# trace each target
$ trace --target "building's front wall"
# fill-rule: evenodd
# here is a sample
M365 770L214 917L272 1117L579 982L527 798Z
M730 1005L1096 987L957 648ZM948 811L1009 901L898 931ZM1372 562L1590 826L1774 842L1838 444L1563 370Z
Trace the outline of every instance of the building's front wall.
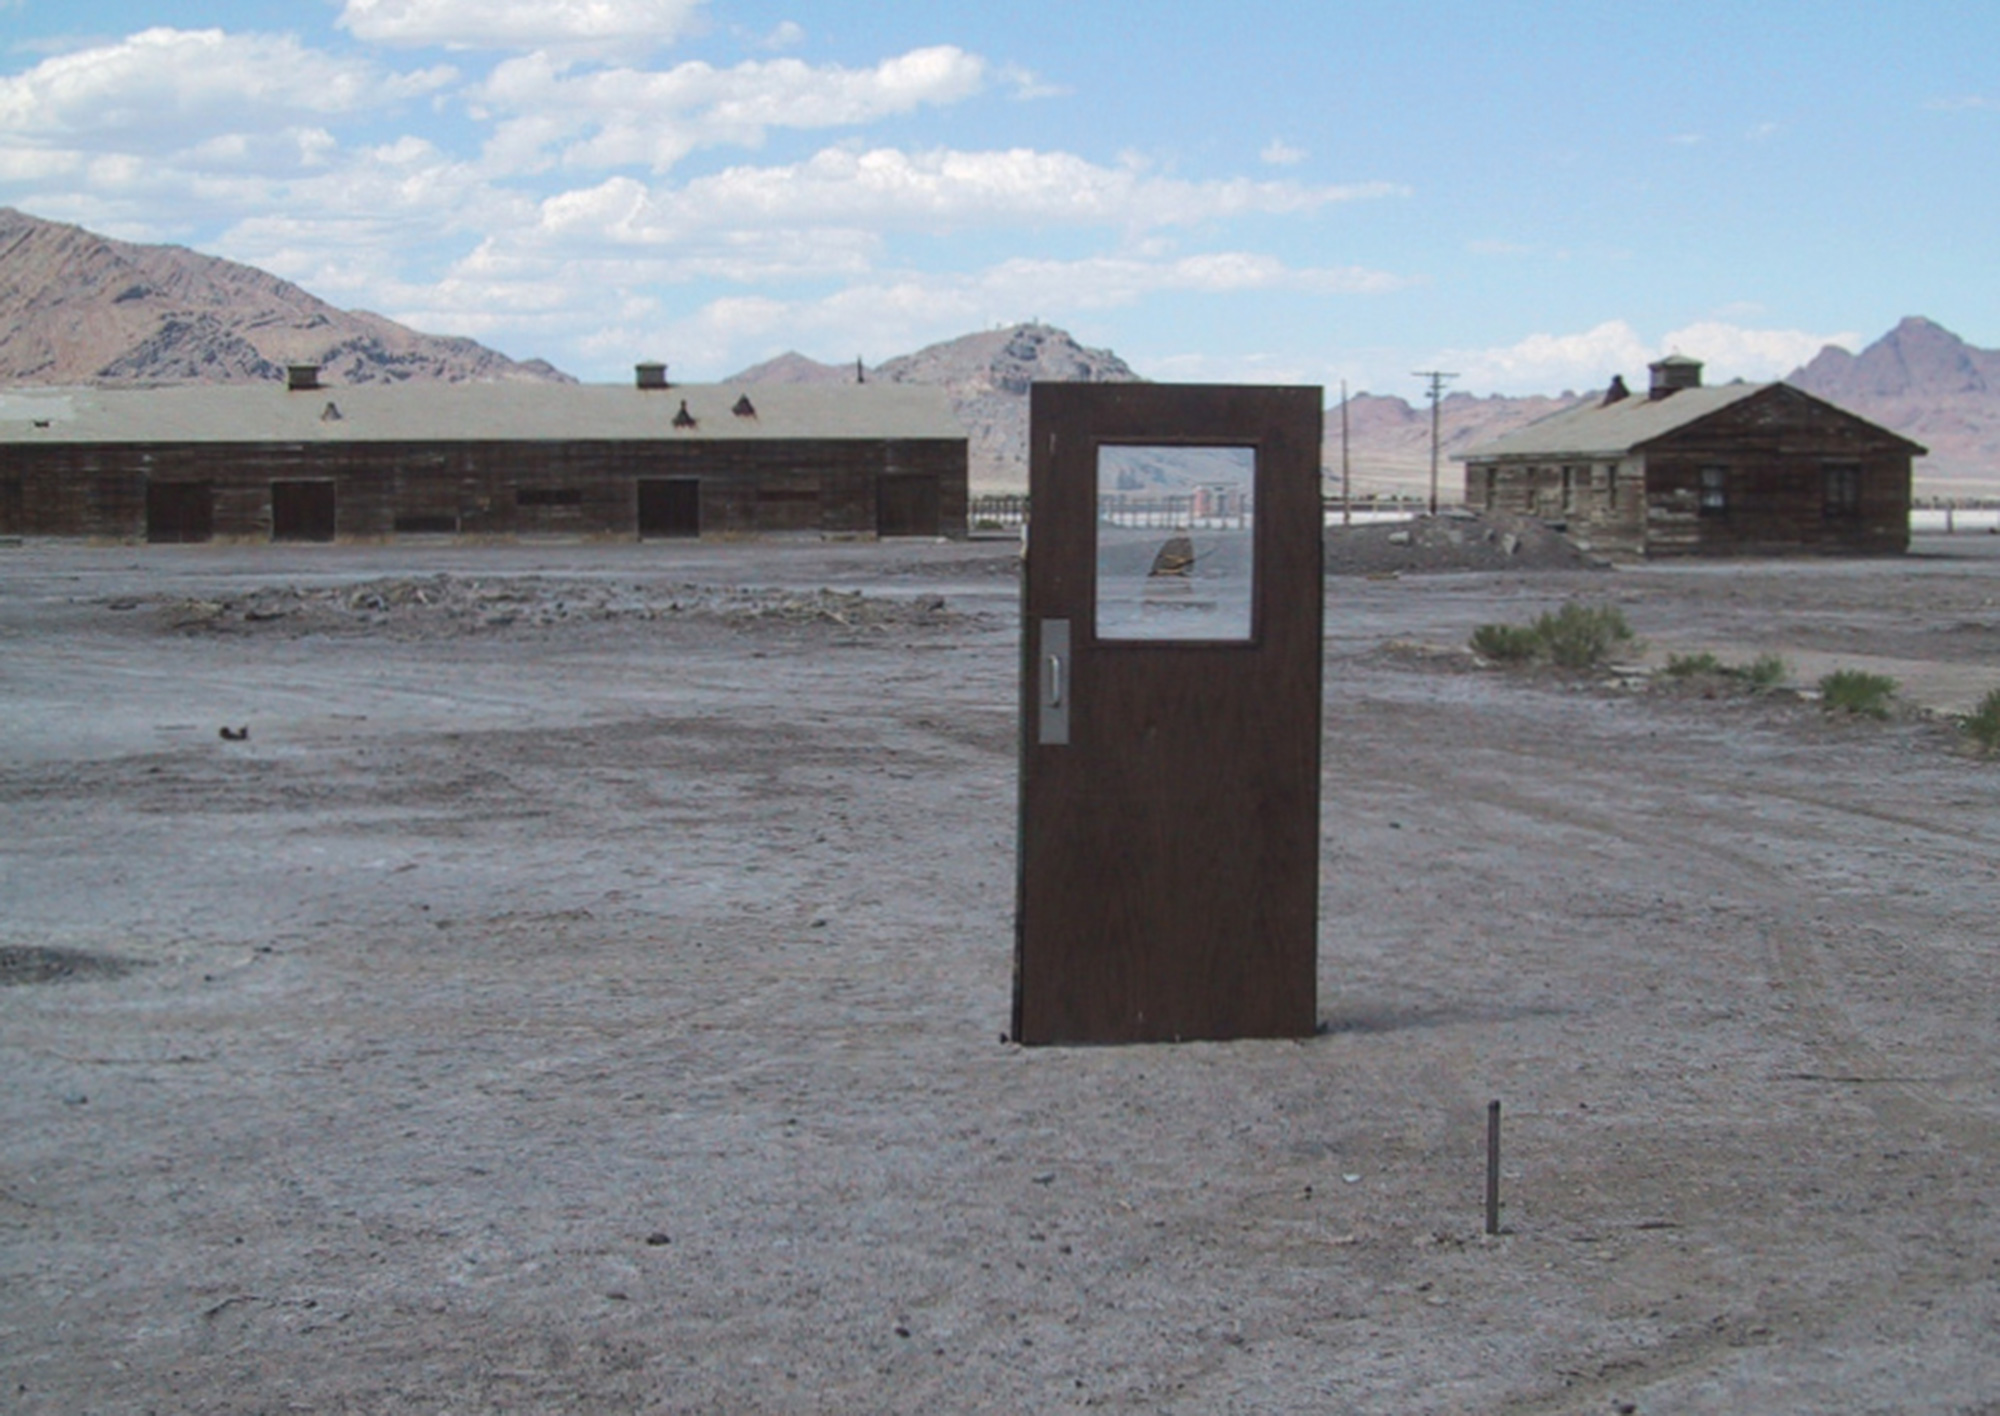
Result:
M274 504L304 483L330 483L338 540L377 540L418 533L503 538L544 535L629 539L639 535L639 482L682 478L697 483L700 534L866 536L877 534L884 478L936 486L918 505L937 508L936 526L894 529L947 536L965 535L968 494L966 443L956 439L692 440L667 441L241 444L62 444L0 447L0 534L142 540L148 537L149 485L196 484L209 488L212 536L219 541L265 541L274 535Z
M1478 510L1531 517L1560 528L1583 548L1611 554L1640 554L1645 532L1644 460L1637 458L1617 459L1552 456L1467 463L1466 505Z
M1467 461L1466 502L1475 509L1529 516L1560 528L1581 546L1604 554L1641 556L1818 553L1889 554L1907 550L1911 484L1911 445L1863 420L1784 385L1778 385L1645 443L1619 460L1558 452Z
M1912 458L1908 446L1859 419L1779 385L1770 396L1746 401L1648 445L1646 461L1646 552L1649 556L1812 553L1898 554L1908 548Z

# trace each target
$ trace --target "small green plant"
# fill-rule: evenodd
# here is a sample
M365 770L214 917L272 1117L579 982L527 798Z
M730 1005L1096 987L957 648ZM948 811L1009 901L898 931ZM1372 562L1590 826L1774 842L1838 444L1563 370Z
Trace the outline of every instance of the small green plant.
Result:
M1540 639L1533 627L1493 623L1476 626L1470 641L1472 649L1483 658L1502 663L1520 663L1533 659L1540 651Z
M2000 753L2000 688L1995 688L1987 693L1972 713L1963 720L1964 731L1985 755Z
M1475 628L1469 644L1482 657L1499 663L1522 663L1545 659L1567 669L1586 669L1606 663L1614 647L1634 637L1622 611L1610 606L1587 606L1571 601L1555 611L1543 613L1532 625L1483 624Z
M1889 702L1894 697L1897 685L1891 677L1859 670L1837 670L1821 678L1819 682L1823 709L1828 712L1842 711L1852 715L1883 719L1889 717Z
M1681 679L1724 674L1724 667L1713 653L1703 652L1695 655L1670 655L1664 669L1666 676Z
M1739 678L1754 692L1767 692L1778 687L1786 677L1787 667L1783 659L1775 654L1767 654L1759 657L1748 664L1729 671Z
M1559 667L1584 670L1607 662L1613 648L1632 639L1633 633L1621 610L1613 606L1588 606L1571 602L1539 618L1534 627L1548 657Z
M1786 678L1787 668L1781 656L1769 653L1743 665L1726 665L1712 653L1704 652L1688 655L1670 655L1663 671L1666 677L1678 680L1720 680L1752 693L1766 693L1778 687Z

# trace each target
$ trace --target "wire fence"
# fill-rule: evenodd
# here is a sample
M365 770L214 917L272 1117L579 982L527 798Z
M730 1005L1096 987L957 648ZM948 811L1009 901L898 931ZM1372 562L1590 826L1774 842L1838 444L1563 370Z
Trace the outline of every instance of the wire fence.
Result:
M1104 519L1114 524L1139 527L1244 526L1250 522L1250 508L1214 508L1201 504L1194 495L1171 494L1137 497L1126 494L1108 509ZM1958 499L1924 499L1912 505L1909 528L1916 534L2000 534L2000 498L1966 498ZM1366 524L1409 519L1427 512L1424 498L1403 496L1357 497L1346 503L1331 497L1323 505L1326 525ZM976 532L1016 531L1029 520L1029 498L1024 494L980 494L969 499L969 527Z

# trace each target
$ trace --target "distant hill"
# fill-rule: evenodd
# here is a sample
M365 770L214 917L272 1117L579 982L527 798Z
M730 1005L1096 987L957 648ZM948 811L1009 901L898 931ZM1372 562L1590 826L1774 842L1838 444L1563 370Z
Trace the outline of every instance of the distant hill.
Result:
M1429 494L1431 418L1428 401L1413 404L1403 398L1362 393L1350 395L1346 413L1350 478L1354 495ZM1462 501L1464 479L1463 466L1450 460L1453 455L1575 404L1578 395L1507 397L1453 393L1441 400L1439 410L1439 481L1441 502ZM1342 469L1341 411L1336 397L1326 411L1323 433L1323 464L1328 474L1328 491L1337 493Z
M330 383L497 380L574 381L542 360L516 362L469 339L425 335L369 312L346 312L269 273L174 246L128 244L0 207L0 383L234 382L280 378L287 362L318 362ZM1829 346L1787 380L1929 447L1915 469L1919 495L2000 495L2000 351L1976 348L1931 320L1911 316L1857 355ZM1060 328L1033 322L969 334L866 368L788 353L737 374L730 382L833 383L862 378L947 388L969 433L972 483L977 490L1019 490L1026 483L1028 387L1036 381L1128 382L1142 377L1112 351L1084 347ZM1349 459L1355 493L1426 493L1429 481L1430 413L1426 403L1357 391L1348 402ZM1449 457L1594 394L1483 398L1458 392L1440 403L1440 489L1452 501L1462 490L1462 470ZM1329 389L1323 461L1335 482L1342 463L1340 410ZM1629 382L1643 389L1644 371L1624 370Z
M796 352L788 352L743 371L724 381L731 383L764 383L817 385L856 382L858 377L857 364L824 364Z
M1930 321L1911 318L1857 356L1831 346L1787 380L1927 445L1933 454L1916 464L1920 495L2000 495L2000 352L1974 349ZM1109 382L1137 380L1140 376L1114 352L1084 348L1063 330L1042 324L1024 324L965 336L859 371L863 378L937 385L948 389L971 439L972 482L977 491L1021 490L1026 484L1028 387L1037 380ZM1355 495L1429 494L1431 420L1428 402L1358 391L1347 401L1347 456ZM1462 498L1463 471L1453 455L1601 394L1595 391L1513 397L1450 393L1439 407L1439 488L1442 501ZM845 382L858 377L853 364L825 364L790 352L735 376L732 382ZM1323 454L1330 490L1337 489L1342 465L1341 411L1336 395L1325 410ZM1630 369L1627 381L1643 391L1647 374Z
M1026 483L1029 385L1037 381L1131 382L1140 377L1109 351L1084 348L1066 332L1045 324L1030 323L977 333L939 343L860 372L871 381L911 383L946 388L969 435L970 482L976 491L1022 490ZM735 376L726 382L812 382L851 381L858 375L854 365L825 365L790 352Z
M1929 319L1909 317L1857 355L1831 345L1783 380L1927 446L1930 455L1916 461L1914 474L1918 496L2000 496L2000 351L1976 348ZM1349 402L1350 448L1355 493L1427 490L1429 474L1429 409L1426 403L1359 393ZM1599 394L1480 398L1464 394L1448 395L1440 405L1440 485L1447 500L1462 495L1462 465L1448 461L1452 455ZM1338 403L1327 410L1327 469L1337 479L1340 463ZM1645 370L1624 370L1629 385L1644 392Z
M239 382L281 378L287 362L319 362L329 382L350 384L404 379L574 381L543 361L516 362L469 339L424 335L373 313L344 311L267 272L172 246L125 243L0 207L0 382L52 384L144 382Z
M1915 475L1920 495L2000 495L2000 351L1977 348L1931 320L1910 316L1857 355L1829 345L1785 381L1926 445L1931 455L1916 461Z

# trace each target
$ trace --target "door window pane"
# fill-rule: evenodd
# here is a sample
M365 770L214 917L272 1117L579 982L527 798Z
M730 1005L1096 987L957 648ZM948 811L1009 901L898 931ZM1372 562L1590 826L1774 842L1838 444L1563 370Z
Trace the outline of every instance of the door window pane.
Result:
M1249 641L1252 632L1255 448L1239 446L1104 445L1098 451L1095 633L1099 640Z

